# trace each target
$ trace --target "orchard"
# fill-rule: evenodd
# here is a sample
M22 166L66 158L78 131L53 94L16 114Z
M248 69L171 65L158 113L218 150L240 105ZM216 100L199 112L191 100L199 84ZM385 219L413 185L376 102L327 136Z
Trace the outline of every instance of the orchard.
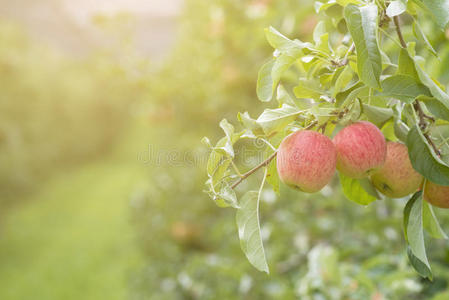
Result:
M449 5L447 1L433 0L385 1L365 2L357 0L338 0L326 2L315 2L315 12L323 18L315 26L312 41L303 41L286 35L272 27L264 29L266 38L274 53L260 68L256 87L257 99L272 106L253 119L248 112L238 113L239 124L234 126L225 119L219 123L225 135L214 146L207 137L202 140L210 149L207 171L206 191L219 207L233 207L236 211L236 220L241 247L250 263L259 270L269 273L262 237L259 211L261 192L267 183L279 196L281 184L302 193L315 193L324 188L337 174L344 195L356 205L376 205L376 201L398 201L398 197L408 199L403 209L403 228L409 262L422 277L433 279L432 268L426 253L424 232L437 239L448 239L437 219L432 207L449 208L449 96L442 85L427 70L425 57L439 55L419 26L422 20L431 18L440 31L444 31L449 21ZM248 145L248 140L258 145L263 144L262 158L251 166L240 166L239 161L242 145ZM251 176L261 179L258 185L253 181L243 184ZM408 40L404 35L405 31L412 34Z

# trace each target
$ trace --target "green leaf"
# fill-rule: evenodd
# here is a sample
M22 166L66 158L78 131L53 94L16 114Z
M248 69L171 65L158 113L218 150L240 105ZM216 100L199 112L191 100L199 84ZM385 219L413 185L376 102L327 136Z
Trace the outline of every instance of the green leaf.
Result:
M438 55L437 53L422 30L419 24L418 24L417 21L413 22L413 32L416 38L424 43L429 51L434 55L436 56ZM402 50L406 51L403 49L402 49Z
M226 119L223 119L219 124L220 128L225 132L226 138L227 136L228 141L232 143L234 138L234 129L233 125L229 123Z
M286 126L290 123L294 121L300 113L305 112L297 108L287 104L283 104L281 108L273 109L266 109L259 117L256 121L262 128L266 135L282 130Z
M447 0L423 0L425 1L421 1L427 8L431 13L435 21L441 29L445 28L449 21L449 1Z
M413 254L413 253L410 246L407 246L407 255L412 266L421 276L425 278L429 278L431 281L433 277L431 270L429 267Z
M423 226L426 231L434 238L443 239L448 239L447 235L445 233L440 226L435 214L431 205L425 201L423 203Z
M413 195L407 203L404 209L404 230L405 238L410 248L409 258L412 264L421 276L431 278L431 269L427 258L424 241L423 222L423 207L422 192L420 191Z
M405 0L393 0L388 6L386 10L386 14L391 18L399 15L406 11L407 5L407 1Z
M343 70L339 75L336 81L335 82L333 93L333 97L337 97L335 96L342 91L351 81L353 77L353 73L350 67L349 66L345 66Z
M413 168L429 180L437 184L449 186L449 168L434 152L431 148L426 139L417 125L411 128L408 134L406 143L409 151L409 155Z
M344 11L344 15L351 35L355 44L357 55L357 66L359 77L364 83L373 88L380 89L380 79L382 62L377 39L377 11L377 6L374 4L369 4L364 6L347 5Z
M241 198L240 209L237 210L236 219L240 241L241 248L252 265L259 270L269 273L269 271L262 240L260 228L259 217L260 189L259 192L253 191L249 191Z
M418 96L422 95L431 96L430 92L427 87L420 83L414 78L411 76L405 75L399 74L401 75L394 75L387 78L382 81L382 92L379 93L379 95L392 97L400 100L408 104L412 103Z
M419 79L415 66L415 62L410 56L407 50L403 48L401 48L399 54L398 64L398 68L396 74L398 74L407 75L412 77L416 80L420 80Z
M277 195L280 195L280 181L277 170L277 163L276 159L273 159L267 167L267 175L266 179L267 181L272 187L274 191ZM267 154L266 157L267 159L269 155L271 155L273 151L269 150Z
M257 95L260 101L264 102L268 102L271 100L273 93L273 87L272 70L275 63L275 59L271 59L271 60L264 64L261 68L258 74L258 77L256 89Z
M280 80L283 73L293 64L296 59L296 57L291 56L287 54L282 54L278 57L277 57L273 66L272 71L271 78L272 76L272 93L273 93L277 86Z
M201 143L210 148L212 148L213 147L208 137L204 136L201 140Z
M226 183L224 183L218 194L218 197L223 200L226 204L226 205L230 206L234 208L239 208L239 207L236 195L233 189Z
M376 125L376 126L380 127L393 116L394 112L391 108L386 108L364 104L362 105L363 109L363 113L369 118L367 119Z
M326 93L322 90L317 82L313 80L300 79L298 84L293 90L296 97L301 98L309 98L318 99L323 95Z
M336 95L336 106L339 107L344 106L352 102L359 94L365 90L370 89L361 82L360 81L356 83L349 87L345 90L341 92Z
M394 133L397 138L401 141L405 143L406 143L407 137L409 130L409 129L405 123L404 123L400 120L396 120L394 123Z
M416 59L415 60L415 67L418 74L420 80L430 91L433 96L439 101L449 110L449 95L444 92L430 77L427 73L422 70L418 63Z
M241 113L239 112L237 116L238 119L243 126L248 129L254 131L256 131L261 128L260 126L255 119L251 118L251 117L248 112Z
M344 195L350 200L362 205L367 205L376 200L376 198L365 190L359 180L347 177L340 173L339 174L340 181L343 191Z
M449 121L449 109L442 103L436 99L435 98L425 97L422 101L420 97L420 99L425 105L428 110L436 117L443 120Z
M271 100L274 92L283 74L295 61L297 57L286 54L281 54L279 57L264 64L260 70L258 76L257 86L256 89L258 98L263 102L267 102Z
M447 165L449 166L449 124L443 124L445 125L432 126L429 132L435 145L437 145L441 155L440 157L443 162Z
M283 35L278 31L274 28L270 26L270 27L265 29L266 38L272 47L278 50L282 53L286 53L292 56L301 56L303 48L310 48L312 45L309 43L304 43L298 40L291 40Z

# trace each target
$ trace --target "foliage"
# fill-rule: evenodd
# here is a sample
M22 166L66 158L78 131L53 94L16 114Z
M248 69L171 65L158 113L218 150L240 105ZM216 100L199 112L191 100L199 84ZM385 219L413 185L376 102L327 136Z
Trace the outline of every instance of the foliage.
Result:
M448 134L444 129L449 123L449 97L443 85L426 68L438 59L437 52L423 32L418 30L420 20L432 17L441 35L449 20L446 1L379 1L372 3L354 0L344 1L315 2L316 13L325 14L329 17L319 22L314 29L312 42L304 42L298 39L290 39L271 26L265 32L267 41L274 49L272 57L260 68L257 84L257 96L261 102L276 102L276 108L268 108L255 120L247 113L239 114L239 127L234 127L225 119L219 123L226 135L214 146L206 137L203 141L211 150L207 166L208 179L206 183L207 192L218 206L237 208L237 224L243 252L257 269L268 273L267 263L263 246L257 241L262 240L263 232L254 216L259 216L259 201L262 188L257 192L250 186L244 187L245 196L239 197L239 190L233 191L240 183L259 169L264 167L265 173L262 183L269 177L274 190L278 190L279 181L273 159L280 141L288 134L297 130L314 129L333 137L343 126L359 120L368 120L380 127L387 139L406 142L413 167L428 180L443 185L449 185ZM426 255L424 240L424 230L440 228L434 214L423 210L431 209L422 199L420 191L410 198L404 210L404 226L409 258L412 265L423 277L432 278L432 271ZM377 199L383 199L367 181L339 177L346 196L351 200L366 206ZM266 145L262 151L264 159L247 172L241 172L236 164L238 144L250 140ZM416 46L415 38L409 40L401 33L404 27L409 33L413 27L419 47ZM238 221L241 214L251 216L246 222ZM247 205L249 194L256 204ZM445 238L443 233L432 237ZM252 234L241 234L248 231Z

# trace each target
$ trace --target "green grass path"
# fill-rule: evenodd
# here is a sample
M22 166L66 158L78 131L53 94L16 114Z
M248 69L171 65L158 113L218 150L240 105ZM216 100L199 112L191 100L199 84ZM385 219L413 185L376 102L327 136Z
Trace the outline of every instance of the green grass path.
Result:
M11 208L0 221L0 299L4 300L15 299L63 299L67 300L72 299L126 299L128 282L130 274L135 268L139 268L140 254L137 248L132 226L130 222L129 195L143 175L143 169L135 162L127 163L105 160L72 169L49 180L34 194L25 199L18 199L22 203Z

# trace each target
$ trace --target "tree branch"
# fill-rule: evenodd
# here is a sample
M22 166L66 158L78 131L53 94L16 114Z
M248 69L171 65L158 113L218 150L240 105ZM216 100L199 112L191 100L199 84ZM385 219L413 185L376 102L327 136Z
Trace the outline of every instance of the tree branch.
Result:
M241 183L241 182L254 173L259 169L263 167L268 165L276 156L277 155L277 151L275 151L264 161L252 169L242 175L240 179L234 183L231 187L233 189Z
M423 110L419 101L415 100L413 104L413 106L415 110L418 114L419 121L418 125L421 130L423 130L427 127L428 123L427 124L426 118L433 119L433 118L426 115ZM435 153L440 157L441 153L437 146L434 143L431 138L428 134L423 132L423 134L427 141L431 146Z
M341 67L347 65L349 62L349 58L348 60L349 55L353 52L355 48L355 44L353 42L350 47L347 51L343 59L339 62L333 61L333 64L337 67Z
M418 114L419 121L418 125L421 130L427 129L428 123L425 119L430 119L428 120L434 121L434 118L430 116L427 116L424 112L419 101L415 100L413 104L413 107ZM393 19L398 37L402 48L406 48L407 46L403 36L402 33L399 21L399 17L394 15ZM430 145L436 154L436 155L440 157L441 156L441 152L440 151L434 143L431 138L429 134L423 132L423 134L427 141Z
M393 19L395 26L396 30L400 43L402 47L402 48L406 48L407 46L405 41L403 37L400 25L399 18L398 16L394 16Z

